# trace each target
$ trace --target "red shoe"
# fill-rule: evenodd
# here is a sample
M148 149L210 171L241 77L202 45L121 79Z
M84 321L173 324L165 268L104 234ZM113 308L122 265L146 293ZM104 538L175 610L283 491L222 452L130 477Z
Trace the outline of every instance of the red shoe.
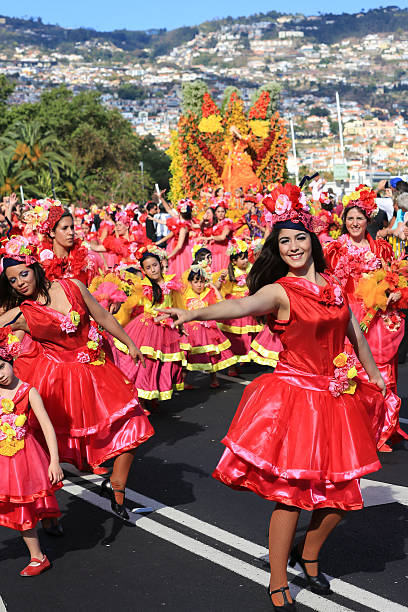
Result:
M378 449L380 453L381 452L385 452L388 453L393 452L393 448L389 445L386 443L385 443Z
M193 385L189 383L184 383L184 390L197 390L198 388L198 387Z
M209 385L211 389L218 389L220 387L220 383L218 381L210 383L210 385Z
M42 560L35 558L31 559L30 563L38 563L38 565L33 566L29 564L20 572L20 576L37 576L51 567L51 564L45 554Z

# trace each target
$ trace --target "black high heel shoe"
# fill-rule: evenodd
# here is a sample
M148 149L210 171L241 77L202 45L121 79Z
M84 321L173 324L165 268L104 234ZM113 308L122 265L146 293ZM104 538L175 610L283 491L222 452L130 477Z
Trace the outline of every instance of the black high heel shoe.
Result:
M123 504L118 504L115 497L115 493L113 489L109 478L102 482L99 494L103 497L110 499L111 503L111 507L116 516L117 516L123 520L129 520L129 515L124 504L125 498L124 499ZM125 490L117 490L118 493L123 493L125 496Z
M318 563L318 560L307 560L301 557L297 545L292 550L290 555L289 566L293 568L298 562L301 567L305 577L312 592L322 595L329 595L333 593L330 588L330 584L324 575L319 569L317 576L313 576L309 575L306 568L306 564L314 563Z
M268 597L274 609L280 611L292 612L296 610L296 605L294 601L291 603L289 602L285 591L289 591L289 587L282 587L278 589L270 591L270 586L266 587ZM280 606L275 605L272 600L272 595L279 592L282 592L284 604Z

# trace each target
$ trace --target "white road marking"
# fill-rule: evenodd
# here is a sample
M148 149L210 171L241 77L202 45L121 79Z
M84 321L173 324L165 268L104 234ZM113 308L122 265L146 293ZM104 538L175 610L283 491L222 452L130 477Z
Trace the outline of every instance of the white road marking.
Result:
M127 488L126 498L140 505L153 507L156 513L187 527L192 530L238 550L256 559L267 559L268 549L250 541L205 522L175 508L167 506L152 498L147 497ZM408 608L334 577L327 576L330 581L332 589L338 594L379 612L407 612ZM110 505L108 501L79 486L68 481L69 492L74 492L73 486L85 492L79 496L93 504L92 498L103 503L103 509L110 511ZM101 483L102 477L95 475L81 475L81 479L97 484ZM302 575L302 572L288 567L288 572L295 575ZM363 485L384 485L375 481L365 481ZM140 520L146 521L137 516L133 522L139 526ZM80 474L72 466L68 466L70 471ZM310 605L303 601L297 597L298 601L306 605ZM385 503L392 503L399 500L393 499ZM148 520L157 525L156 521ZM315 610L321 609L313 606ZM331 611L335 609L330 606ZM395 485L385 485L391 487ZM68 486L64 486L65 491ZM197 543L197 539L192 541ZM396 487L401 489L405 487ZM407 494L408 488L405 488Z
M1 596L0 597L0 612L7 612L7 610L3 600Z
M408 487L400 486L373 480L362 479L360 483L363 495L365 507L394 503L399 503L404 505L408 505Z
M183 534L176 530L163 525L149 518L131 515L129 522L142 529L187 551L210 561L260 585L267 586L269 579L269 573L250 564ZM64 481L64 490L70 494L78 497L94 505L110 512L110 505L109 501L79 485L68 481ZM319 596L311 592L292 585L292 591L298 602L319 612L327 612L327 599ZM352 612L351 609L330 601L330 612ZM398 612L406 612L407 608L401 608ZM392 608L387 608L390 612L394 612Z
M408 419L400 417L399 420L401 422L405 424L408 424Z
M220 374L217 371L217 378L220 378L226 380L230 382L234 382L245 386L249 385L251 381L243 380L236 377L231 377L226 375Z

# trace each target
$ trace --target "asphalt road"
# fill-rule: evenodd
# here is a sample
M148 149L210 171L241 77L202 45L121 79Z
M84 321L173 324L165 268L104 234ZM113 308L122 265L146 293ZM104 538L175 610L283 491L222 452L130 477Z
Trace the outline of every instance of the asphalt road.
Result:
M247 365L240 383L224 379L218 391L209 390L207 376L195 375L194 380L200 389L177 394L173 400L162 404L160 412L150 417L157 434L138 450L128 485L128 508L152 507L152 513L131 512L132 525L124 525L109 512L109 503L98 495L99 476L75 475L73 468L66 472L66 486L57 494L63 514L64 538L52 538L39 531L45 552L53 562L53 569L38 577L22 579L18 574L27 561L25 546L13 530L0 527L0 611L19 612L57 610L61 612L103 611L174 612L193 610L197 612L251 612L271 609L264 588L268 581L267 548L268 520L274 505L251 493L235 492L210 476L224 448L219 441L227 430L247 381L266 369ZM383 469L362 481L367 507L362 511L350 513L325 545L321 557L322 570L331 577L334 594L330 599L314 595L305 588L297 568L290 574L292 591L296 594L299 609L336 612L376 610L380 612L408 612L408 564L406 556L408 537L408 444L402 444L392 454L381 454ZM408 431L408 365L400 366L400 394L403 398L403 426ZM303 512L299 523L298 538L302 535L310 513Z

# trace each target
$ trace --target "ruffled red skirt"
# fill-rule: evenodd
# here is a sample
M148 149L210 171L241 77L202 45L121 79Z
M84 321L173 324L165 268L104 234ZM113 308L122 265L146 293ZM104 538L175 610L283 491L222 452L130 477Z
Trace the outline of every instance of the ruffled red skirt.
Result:
M274 373L260 376L246 388L229 430L223 442L227 447L213 475L232 488L251 490L264 498L310 510L321 507L331 507L349 510L361 508L363 503L357 479L381 468L377 457L375 435L379 430L383 416L383 397L373 384L359 381L355 395L342 395L335 399L328 390L329 377L299 371L286 365L279 363Z
M153 435L154 430L141 408L134 388L113 363L107 359L104 365L94 365L79 362L71 356L69 351L61 350L61 354L46 355L39 344L34 342L31 352L18 358L14 365L16 374L23 380L28 382L38 390L57 434L60 461L73 463L80 469L98 465L110 458L139 445ZM30 414L30 423L35 429L39 430L38 424L34 416ZM38 437L42 441L42 432L38 431Z
M24 448L11 457L0 455L0 525L19 530L27 530L33 528L42 518L59 517L60 513L54 492L62 487L62 483L51 485L48 475L49 457L34 437L30 432L26 435Z

